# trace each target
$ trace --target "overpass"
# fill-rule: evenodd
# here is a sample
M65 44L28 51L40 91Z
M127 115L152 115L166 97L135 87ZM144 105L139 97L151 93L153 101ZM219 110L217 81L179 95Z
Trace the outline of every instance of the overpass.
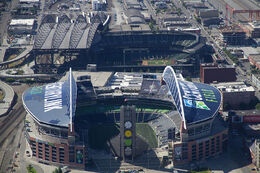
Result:
M12 63L20 60L25 58L29 55L33 48L33 46L27 46L24 48L26 48L23 52L16 57L10 60L2 62L0 62L0 69L4 69L8 67L8 65Z

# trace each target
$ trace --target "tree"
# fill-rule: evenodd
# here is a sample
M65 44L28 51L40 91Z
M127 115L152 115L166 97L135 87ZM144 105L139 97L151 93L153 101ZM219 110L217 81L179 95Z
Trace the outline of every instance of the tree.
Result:
M223 105L223 109L226 111L231 109L231 108L230 104L227 103Z
M186 79L186 81L190 81L191 83L192 80L190 76L187 76Z
M257 103L255 107L257 110L260 110L260 103Z
M179 8L178 7L177 12L178 16L182 15L181 14L181 9Z
M34 169L30 163L26 168L27 168L28 173L37 173L35 169L35 167Z
M60 167L58 168L57 168L51 173L62 173L62 171Z

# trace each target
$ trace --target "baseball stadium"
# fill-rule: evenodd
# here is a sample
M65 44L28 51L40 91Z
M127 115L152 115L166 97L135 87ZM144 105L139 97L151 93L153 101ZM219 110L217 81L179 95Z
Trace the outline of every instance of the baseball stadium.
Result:
M70 71L65 75L58 82L40 86L33 87L26 90L23 95L23 105L27 112L25 123L26 130L25 134L27 141L30 146L33 158L49 164L66 165L79 168L86 169L92 156L89 151L92 149L109 151L116 157L118 152L112 146L113 141L120 133L120 117L122 117L120 109L122 105L134 105L136 136L140 138L142 145L135 145L140 148L143 147L147 150L162 148L167 151L168 161L173 163L173 165L180 165L194 161L198 161L213 156L220 154L225 148L227 141L227 128L219 112L221 101L221 94L217 89L211 86L204 84L185 81L181 74L175 74L174 70L168 65L162 73L152 73L100 72ZM145 151L135 154L138 159ZM97 167L99 163L95 163Z

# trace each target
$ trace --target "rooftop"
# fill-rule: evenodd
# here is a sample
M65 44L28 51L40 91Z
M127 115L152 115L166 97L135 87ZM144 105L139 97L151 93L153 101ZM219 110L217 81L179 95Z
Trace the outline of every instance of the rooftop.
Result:
M41 1L39 0L19 0L21 4L22 3L39 3Z
M91 81L93 86L96 87L100 87L105 86L110 78L113 74L113 72L95 72L79 71L72 71L73 75L77 82L78 77L82 76L86 76L87 75L91 77ZM68 71L65 76L61 79L61 81L65 81L67 79L68 73Z
M241 47L240 50L241 48L246 56L253 55L259 55L260 57L260 48L246 47Z
M221 98L220 92L216 88L206 84L191 82L180 80L177 79L174 71L171 66L167 66L164 71L163 78L169 89L176 107L180 114L182 118L186 123L190 124L201 121L211 118L216 115L219 110Z
M35 19L12 19L10 23L10 25L25 25L32 26L34 23Z
M255 61L255 62L260 63L260 54L249 54L251 55L247 55Z
M142 84L143 78L143 74L141 73L126 73L116 72L111 78L108 83L107 86L111 87L113 89L119 88L118 89L125 87L130 88L135 88L140 90Z
M234 111L236 115L240 116L255 115L259 115L260 117L260 110L252 109L254 110L244 110Z
M225 33L238 32L245 32L239 25L235 25L235 24L231 26L225 26L227 27L220 28L221 33Z
M235 66L233 65L226 64L222 64L208 63L204 63L200 65L204 67L202 68L235 68Z
M257 29L259 29L260 27L260 22L258 21L253 21L255 22L250 22L249 24L252 28Z
M224 82L226 83L222 83L212 84L212 85L221 90L224 92L236 92L251 91L255 91L255 89L251 86L246 85L244 82Z
M75 114L76 102L77 92L76 83L72 75L69 75L64 82L60 82L52 83L42 86L37 86L27 89L23 94L22 98L23 104L27 112L31 114L39 123L62 127L68 127L68 125L72 123L72 120Z
M67 143L67 139L58 135L46 134L44 130L41 128L40 127L34 119L28 114L26 116L26 121L28 124L26 128L29 130L25 131L28 133L30 137L37 139L37 140L48 141L48 143ZM52 129L52 133L56 130ZM56 131L59 131L60 133L60 129Z
M260 124L259 123L255 124L257 123L251 124L245 123L247 124L245 124L242 126L246 129L244 130L260 130Z

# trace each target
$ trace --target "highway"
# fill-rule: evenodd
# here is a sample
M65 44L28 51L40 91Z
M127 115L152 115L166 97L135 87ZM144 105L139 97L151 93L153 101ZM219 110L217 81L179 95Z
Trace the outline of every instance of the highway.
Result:
M0 73L0 78L20 78L18 79L25 78L40 78L53 77L60 76L57 74L32 74L16 75L12 75L4 73L5 72L7 71L3 71L1 72Z
M7 65L11 63L19 60L23 58L29 54L33 48L34 47L30 45L30 46L23 47L26 48L23 52L13 59L7 61L1 62L0 61L0 66ZM21 48L23 48L22 46Z

